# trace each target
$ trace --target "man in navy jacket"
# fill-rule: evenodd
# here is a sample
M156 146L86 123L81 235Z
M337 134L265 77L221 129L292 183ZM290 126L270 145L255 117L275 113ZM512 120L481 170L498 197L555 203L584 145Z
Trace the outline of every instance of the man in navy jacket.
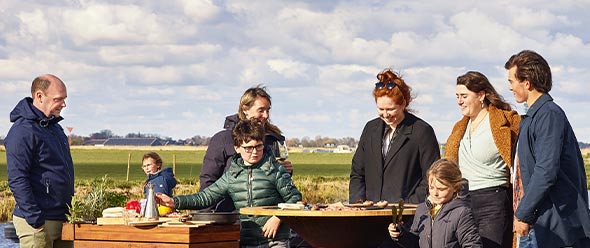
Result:
M519 198L518 187L515 187L515 214L514 229L522 247L590 247L590 211L588 207L587 182L582 155L572 128L563 110L556 104L548 93L552 88L551 70L545 59L533 51L526 50L512 56L505 64L511 89L518 103L526 102L529 108L523 117L520 125L515 167L515 186L520 184L523 191Z
M46 74L38 77L32 82L31 91L32 97L23 98L10 113L10 119L13 124L5 139L8 175L8 183L17 203L13 212L13 222L20 240L21 247L72 247L71 242L61 241L62 223L66 221L66 216L74 191L74 170L67 137L58 122L62 120L61 111L66 105L67 90L64 84L60 79L53 75Z

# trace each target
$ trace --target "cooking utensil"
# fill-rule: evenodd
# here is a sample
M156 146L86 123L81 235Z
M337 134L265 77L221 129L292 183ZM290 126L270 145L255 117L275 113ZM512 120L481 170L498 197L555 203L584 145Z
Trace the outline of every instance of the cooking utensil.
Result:
M392 206L392 223L397 224L397 217L398 215L397 208L396 206Z
M159 218L159 214L156 203L154 189L154 184L149 183L146 187L148 187L148 193L147 202L145 207L145 211L143 213L143 217L145 217L149 219L149 220L153 220L157 221Z
M399 224L403 223L402 222L403 216L404 204L404 200L402 199L400 199L398 203L398 208L397 219L396 223Z
M194 221L211 221L215 224L232 224L236 222L238 220L239 216L238 211L233 211L235 212L195 212L191 213L193 222Z

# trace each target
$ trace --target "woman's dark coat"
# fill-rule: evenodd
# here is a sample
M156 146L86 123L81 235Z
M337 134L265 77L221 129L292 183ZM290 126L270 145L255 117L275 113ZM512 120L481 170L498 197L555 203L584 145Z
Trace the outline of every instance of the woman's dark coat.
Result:
M349 202L355 202L369 200L376 202L382 200L386 200L390 202L396 202L400 199L413 203L419 203L425 200L427 188L426 174L432 163L440 158L439 145L432 127L421 119L410 113L405 112L405 118L398 126L397 135L393 142L385 159L382 155L382 139L387 125L379 118L369 121L364 128L356 151L352 161L349 189Z

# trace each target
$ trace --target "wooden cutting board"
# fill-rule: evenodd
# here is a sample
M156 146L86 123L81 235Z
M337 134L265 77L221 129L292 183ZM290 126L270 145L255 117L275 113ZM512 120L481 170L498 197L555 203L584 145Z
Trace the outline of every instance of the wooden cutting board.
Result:
M198 227L208 225L212 223L211 221L190 221L182 222L174 221L170 221L159 225L161 227Z
M123 217L101 217L97 218L97 225L125 225L125 222ZM159 220L170 221L178 221L179 218L177 217L171 218L173 217L160 217Z

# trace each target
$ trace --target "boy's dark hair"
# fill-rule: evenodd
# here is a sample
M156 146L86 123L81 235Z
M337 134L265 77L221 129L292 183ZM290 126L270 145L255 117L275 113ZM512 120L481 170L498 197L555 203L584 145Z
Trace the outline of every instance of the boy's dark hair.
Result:
M264 127L256 121L246 120L240 120L232 130L232 136L235 146L239 146L252 140L264 141L265 133Z
M516 65L516 70L515 77L520 81L528 80L536 90L542 93L548 93L552 87L552 77L550 68L546 60L542 56L535 52L530 50L524 50L516 54L511 56L504 66L507 71Z

